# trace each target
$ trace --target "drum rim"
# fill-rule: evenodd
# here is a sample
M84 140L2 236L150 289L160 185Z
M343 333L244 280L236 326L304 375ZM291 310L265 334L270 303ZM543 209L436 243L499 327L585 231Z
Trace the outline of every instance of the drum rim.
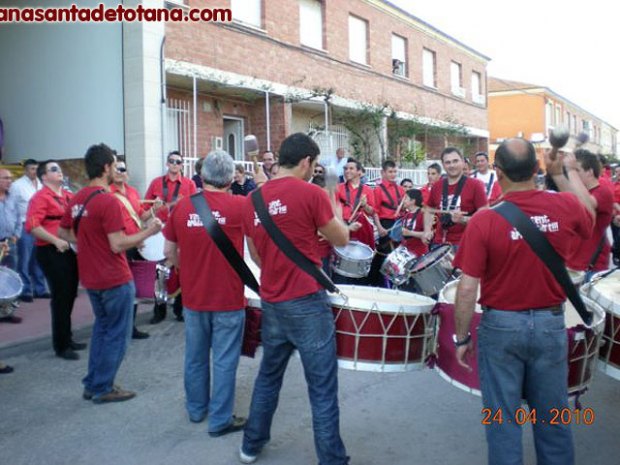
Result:
M379 313L386 314L417 315L430 313L436 304L435 300L427 296L400 290L382 288L366 286L348 285L336 285L343 294L347 296L349 300L345 301L341 294L328 294L331 306L338 308L350 310L372 310L376 302L370 302L370 304L365 306L355 305L350 302L369 302L369 301L354 297L354 295L347 295L348 290L350 294L354 294L356 289L362 289L368 292L368 289L372 289L374 293L391 295L400 294L415 295L417 299L426 301L428 302L417 306L405 304L384 303L384 308L379 309Z
M351 260L356 260L361 261L372 260L374 256L374 250L366 244L360 241L351 240L345 246L341 246L333 247L334 253L343 258ZM340 252L352 245L355 247L362 246L361 248L366 250L370 252L370 256L363 258L355 258L347 256L341 253Z
M451 249L451 248L450 244L442 244L434 250L429 252L429 253L434 252L437 250L444 249L445 251L446 252L440 255L433 261L422 268L416 270L412 270L411 273L413 275L421 272L426 270L432 265L433 265L450 253ZM418 260L418 261L422 260L427 254L420 256Z
M620 302L616 302L599 291L596 287L598 280L597 278L603 274L604 274L610 271L606 270L594 274L590 282L581 286L580 291L587 288L590 290L586 291L587 297L598 304L606 312L610 313L615 316L620 318ZM616 270L609 275L612 276L616 273L620 273L620 270ZM606 277L601 279L607 279Z
M14 301L21 295L23 288L23 282L21 278L17 272L5 266L0 266L0 272L6 272L10 276L14 278L19 286L18 290L14 294L4 297L0 297L0 304L9 303Z

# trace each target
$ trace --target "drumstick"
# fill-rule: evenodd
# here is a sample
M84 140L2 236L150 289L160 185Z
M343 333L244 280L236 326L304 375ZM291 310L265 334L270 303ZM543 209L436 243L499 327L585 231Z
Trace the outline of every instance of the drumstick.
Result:
M362 203L361 199L360 201L353 211L351 213L349 222L353 222L353 219L356 215L360 208L362 204ZM366 195L362 195L362 199L366 199Z
M251 160L253 164L253 170L255 174L258 174L259 172L258 158L257 155L252 155L251 158Z
M160 201L160 199L141 199L140 202L145 203L154 203Z
M395 213L395 217L398 217L402 208L407 197L407 195L405 195L402 199Z
M448 210L436 209L428 207L425 207L425 211L429 213L436 214L449 214L457 212L459 210ZM463 212L464 216L468 216L468 215L464 213Z

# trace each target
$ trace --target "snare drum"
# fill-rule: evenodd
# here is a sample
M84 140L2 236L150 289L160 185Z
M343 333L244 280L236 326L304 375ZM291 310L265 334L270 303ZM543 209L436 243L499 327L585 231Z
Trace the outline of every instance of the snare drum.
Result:
M358 241L350 241L345 247L334 247L334 251L331 265L334 272L340 275L351 278L361 278L366 277L369 273L372 261L375 252L368 246Z
M428 354L432 339L431 311L435 304L434 300L424 296L401 291L379 288L342 285L339 288L345 296L333 294L329 296L335 317L337 352L339 366L346 369L376 372L401 372L421 368Z
M568 301L565 305L565 320L567 335L569 343L568 356L568 394L575 394L582 393L586 391L591 382L598 353L598 349L603 329L605 314L601 307L586 296L582 295L583 300L593 314L593 322L590 328L584 326L578 313ZM436 357L436 369L444 379L459 388L476 395L480 395L480 384L478 373L477 357L473 357L468 361L473 371L469 371L459 365L456 359L456 350L452 337L455 332L454 313L454 303L458 281L452 281L440 293L440 303L437 308L439 315L439 327L435 351ZM478 328L482 315L480 309L477 305L472 321L472 328ZM472 331L472 342L477 348L477 331Z
M12 315L15 309L14 304L22 293L23 285L21 278L16 272L4 266L0 266L0 317L7 317Z
M452 265L453 256L451 246L447 244L444 244L431 251L419 258L411 272L411 277L420 293L427 296L432 296L438 294L447 283L453 279L453 273L454 269Z
M403 246L400 246L389 254L380 268L380 272L391 281L394 285L399 286L409 279L411 271L417 260L417 256L413 253Z
M585 293L606 312L606 318L604 332L602 338L602 344L600 350L600 361L599 366L602 371L614 378L620 380L620 270L617 270L607 276L603 277L607 272L598 273L594 275L592 281L581 289Z
M573 284L578 288L584 283L585 276L585 272L583 271L574 270L569 268L567 268L567 270Z
M139 253L148 261L156 262L164 260L164 243L165 239L162 233L158 231L158 233L147 238L144 242L144 246L140 249L139 248Z

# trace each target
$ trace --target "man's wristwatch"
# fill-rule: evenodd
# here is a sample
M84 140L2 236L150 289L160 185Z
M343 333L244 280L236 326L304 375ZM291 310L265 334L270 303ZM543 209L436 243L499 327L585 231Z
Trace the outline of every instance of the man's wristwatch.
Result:
M456 348L469 344L471 340L471 334L469 331L464 339L460 340L458 339L456 334L453 334L453 340Z

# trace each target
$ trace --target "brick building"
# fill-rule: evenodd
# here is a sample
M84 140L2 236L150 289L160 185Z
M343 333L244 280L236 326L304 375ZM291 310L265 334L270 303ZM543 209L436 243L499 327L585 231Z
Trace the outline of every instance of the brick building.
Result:
M490 77L488 83L490 146L492 154L501 139L518 136L523 137L534 142L541 162L544 150L550 148L547 136L549 130L559 126L567 127L571 136L566 148L571 151L575 146L576 138L582 131L589 135L588 149L606 155L616 155L618 136L618 130L606 122L550 89L543 86Z

